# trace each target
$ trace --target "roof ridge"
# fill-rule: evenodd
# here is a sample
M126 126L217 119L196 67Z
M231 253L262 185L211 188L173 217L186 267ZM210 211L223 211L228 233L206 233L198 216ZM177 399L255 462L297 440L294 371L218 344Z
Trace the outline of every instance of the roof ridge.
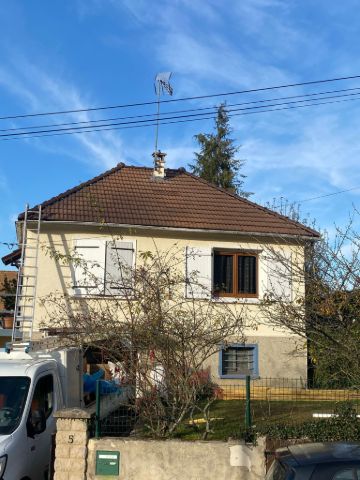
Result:
M311 234L319 237L321 235L317 231L312 229L301 223L291 219L287 217L268 208L262 206L256 203L251 201L244 197L242 197L235 193L229 191L222 187L220 187L208 181L185 170L184 169L184 173L197 180L202 182L216 190L220 191L238 200L243 201L256 208L269 214L282 219L288 222L293 224L298 227L300 227L306 230Z

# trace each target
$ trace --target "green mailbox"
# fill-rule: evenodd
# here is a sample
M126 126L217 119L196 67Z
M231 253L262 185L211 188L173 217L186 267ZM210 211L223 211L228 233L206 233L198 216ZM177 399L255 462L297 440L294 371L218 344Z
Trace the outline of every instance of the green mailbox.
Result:
M120 471L120 451L96 451L96 466L95 473L96 475L113 476L118 476Z

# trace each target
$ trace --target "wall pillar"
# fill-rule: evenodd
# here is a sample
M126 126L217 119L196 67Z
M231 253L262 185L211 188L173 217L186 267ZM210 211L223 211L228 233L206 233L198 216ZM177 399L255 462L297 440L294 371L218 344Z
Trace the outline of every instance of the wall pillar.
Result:
M89 435L88 429L91 416L91 412L76 408L57 411L54 415L57 420L56 447L55 452L55 471L54 480L85 480L86 476L87 462L87 447Z

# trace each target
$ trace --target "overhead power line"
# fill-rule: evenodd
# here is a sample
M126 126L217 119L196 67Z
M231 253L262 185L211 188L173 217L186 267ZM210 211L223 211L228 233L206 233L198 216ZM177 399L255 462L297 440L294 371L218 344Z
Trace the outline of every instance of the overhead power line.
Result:
M227 110L231 107L238 106L262 104L277 101L298 99L302 98L306 100L297 100L300 102L319 100L326 98L333 98L343 96L350 96L359 94L355 93L346 95L346 92L360 91L360 87L354 87L345 89L325 91L306 94L257 100L238 103L225 104ZM34 125L30 125L22 127L17 127L0 129L0 132L22 132L26 135L26 130L33 129L72 126L80 125L87 126L100 126L104 122L122 120L129 120L141 118L149 118L149 122L157 118L157 113L152 113L153 114L130 115L132 116L112 117L103 119L58 123ZM217 111L218 106L213 106L209 107L205 107L189 109L169 111L160 114L160 118L166 115L204 111L208 111L207 114ZM344 93L344 95L338 95L334 97L321 97L332 93ZM285 102L286 104L295 102ZM311 99L307 100L308 97L312 97ZM321 98L313 98L318 96ZM93 125L99 123L100 125Z
M282 203L279 204L266 206L266 208L272 209L273 210L277 208L281 208L283 206L285 207L289 205L294 204L299 205L306 202L324 198L332 196L334 196L352 191L360 189L360 186L356 186L358 187L353 187L348 189L337 191L327 194L317 196L308 198L301 200L290 202L286 199L285 200L284 204Z
M344 190L338 191L331 193L305 199L296 202L294 203L301 204L310 201L319 199L323 198L337 195L360 189L359 185L358 187L355 187Z
M359 79L360 75L352 75L354 76L339 77L327 79L317 80L295 83L250 89L212 94L178 98L163 100L159 103L172 103L186 101L199 100L209 98L216 98L243 94L261 92L289 88L304 86L350 80ZM157 101L147 101L134 103L113 105L75 109L71 109L59 111L42 112L29 114L17 114L2 116L0 116L0 120L5 120L26 118L42 116L61 115L65 114L80 113L105 110L136 107L143 106L154 105L158 103Z
M156 125L155 120L140 120L138 121L123 122L100 125L95 127L79 127L59 129L45 130L6 134L0 135L0 141L5 141L17 139L25 139L65 135L79 134L135 128L148 127ZM254 114L309 107L354 101L360 99L360 97L346 99L336 100L314 103L310 103L303 105L297 105L287 106L279 108L274 108L283 105L288 105L291 103L300 103L298 102L286 102L282 104L272 104L260 107L244 108L227 110L231 112L242 110L242 113L229 113L229 117L233 117ZM209 113L185 115L170 117L163 117L160 121L160 125L177 124L202 120L210 120L214 117ZM255 111L253 109L261 108Z
M5 137L18 136L26 134L48 133L66 131L72 131L81 130L93 127L81 126L73 126L75 127L58 128L43 130L34 130L26 132L20 132L0 134L0 137ZM216 113L217 109L214 107L212 112L200 113L170 116L160 116L160 120L170 120L204 116L212 113ZM138 124L147 123L158 119L154 118L150 120L130 120L122 122L104 124L100 125L95 125L95 127L107 127L134 124ZM305 100L290 101L279 103L270 103L264 107L270 107L295 104L312 101L309 99L303 99ZM230 109L226 108L227 113L229 114L233 112L241 111L254 110L264 108L263 106L255 106L253 107L247 107ZM360 94L360 92L354 93L324 97L320 99L329 99L346 97L351 96L356 96Z

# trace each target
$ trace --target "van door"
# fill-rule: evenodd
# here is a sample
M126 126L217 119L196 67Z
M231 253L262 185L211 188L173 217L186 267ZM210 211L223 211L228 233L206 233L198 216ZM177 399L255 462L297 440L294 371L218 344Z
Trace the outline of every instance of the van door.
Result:
M42 480L47 478L47 472L49 471L51 448L51 438L52 434L55 430L55 420L52 414L55 408L54 381L53 373L48 373L38 379L34 389L27 420L27 428L30 464L31 474L31 478Z

